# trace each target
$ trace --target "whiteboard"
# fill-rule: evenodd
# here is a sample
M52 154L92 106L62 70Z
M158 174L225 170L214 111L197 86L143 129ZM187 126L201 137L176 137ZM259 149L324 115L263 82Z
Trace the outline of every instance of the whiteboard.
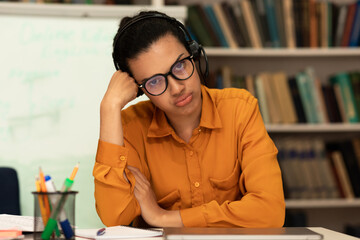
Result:
M2 31L0 44L0 166L10 166L15 168L18 172L20 183L21 211L23 215L33 215L33 197L31 192L35 190L35 176L41 166L45 174L50 174L55 181L57 188L61 188L64 179L69 176L76 163L80 162L80 167L73 186L73 190L79 191L76 200L76 225L80 227L97 227L102 225L95 211L94 192L92 170L94 164L99 134L99 106L110 79L115 69L111 58L112 48L112 40L117 30L119 20L115 18L76 18L33 16L22 16L0 15L0 24Z

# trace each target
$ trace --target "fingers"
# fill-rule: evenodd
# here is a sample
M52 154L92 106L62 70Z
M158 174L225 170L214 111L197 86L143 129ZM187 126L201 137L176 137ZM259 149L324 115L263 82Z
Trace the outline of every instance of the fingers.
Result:
M104 97L103 100L106 104L106 102L112 105L114 104L118 104L122 107L126 105L127 103L136 98L138 89L138 87L134 79L128 73L120 71L116 71L113 75L111 79Z
M127 166L130 171L131 171L134 176L136 181L135 188L140 188L145 189L150 187L150 183L147 179L141 172L138 168L130 166Z

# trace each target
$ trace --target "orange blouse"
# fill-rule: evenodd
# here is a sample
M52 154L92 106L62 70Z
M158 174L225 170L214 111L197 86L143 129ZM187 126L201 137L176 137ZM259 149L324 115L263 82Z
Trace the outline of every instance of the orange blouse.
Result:
M284 222L285 207L280 168L277 161L277 150L266 130L258 106L257 99L244 89L208 89L202 85L202 113L199 126L195 129L189 143L184 142L175 132L168 122L164 113L149 101L141 102L122 111L122 116L125 146L121 146L99 141L97 154L93 172L95 179L95 196L97 212L105 226L129 225L141 212L140 206L133 193L135 179L126 166L128 165L136 167L148 178L156 195L159 206L168 210L180 210L180 214L185 227L282 227ZM130 184L123 178L124 173L129 180Z

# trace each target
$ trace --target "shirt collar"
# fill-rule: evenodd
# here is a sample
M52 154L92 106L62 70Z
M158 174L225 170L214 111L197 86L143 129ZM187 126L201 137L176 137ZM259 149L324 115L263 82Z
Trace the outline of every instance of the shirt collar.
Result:
M221 120L217 109L214 100L210 94L208 88L202 85L201 87L202 95L202 112L200 122L200 127L211 129L221 128L222 126ZM149 128L147 136L150 137L163 137L169 135L171 135L174 131L168 122L164 112L155 106L153 118Z

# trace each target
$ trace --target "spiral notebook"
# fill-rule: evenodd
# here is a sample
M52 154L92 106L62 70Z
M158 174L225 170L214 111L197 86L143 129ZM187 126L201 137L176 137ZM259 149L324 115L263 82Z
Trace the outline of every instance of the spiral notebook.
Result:
M164 236L164 240L233 240L241 240L243 239L260 240L319 240L323 239L323 236L307 228L301 227L291 227L287 228L163 228Z

